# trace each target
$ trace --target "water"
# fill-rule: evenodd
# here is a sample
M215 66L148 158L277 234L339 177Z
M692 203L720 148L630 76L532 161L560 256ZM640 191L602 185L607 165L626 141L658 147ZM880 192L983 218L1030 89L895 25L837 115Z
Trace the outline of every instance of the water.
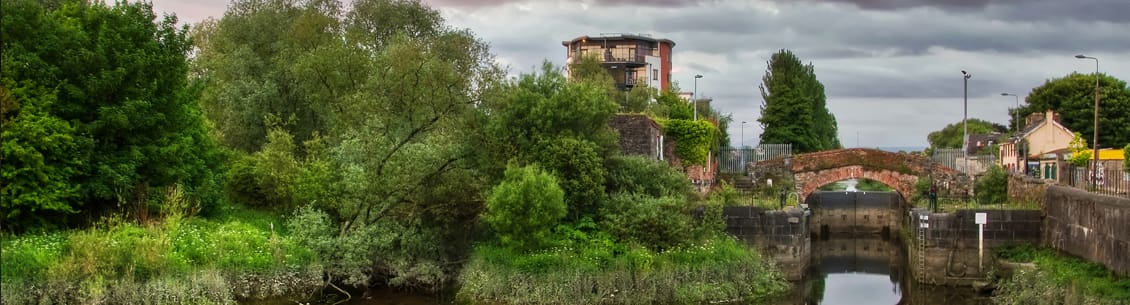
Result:
M812 261L805 279L795 284L792 293L783 300L773 305L979 305L988 305L992 302L988 297L979 295L972 288L931 286L914 283L908 271L906 254L898 241L893 239L885 240L876 235L860 236L835 236L827 240L813 239L812 244Z

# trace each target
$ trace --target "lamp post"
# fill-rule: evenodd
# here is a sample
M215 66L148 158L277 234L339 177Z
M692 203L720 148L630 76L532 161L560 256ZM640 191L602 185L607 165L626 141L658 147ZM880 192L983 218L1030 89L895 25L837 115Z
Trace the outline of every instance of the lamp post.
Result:
M742 121L741 124L741 144L740 149L744 150L744 127L747 122L746 121Z
M1099 160L1098 131L1099 125L1099 76L1099 62L1097 58L1080 54L1075 56L1075 58L1082 59L1093 59L1096 65L1095 76L1096 79L1095 86L1094 123L1093 138L1094 159L1091 168L1091 174L1092 188L1097 187L1097 167Z
M1018 155L1017 156L1017 171L1021 167L1020 163L1019 150L1019 143L1021 135L1020 132L1021 132L1018 118L1019 110L1019 100L1018 95L1014 94L1006 93L1001 93L1001 96L1014 96L1016 103L1016 109L1014 113L1014 119L1016 128L1015 135L1016 139L1014 141L1015 145L1014 145L1017 150Z
M692 107L694 111L694 115L693 120L697 121L697 105L698 101L697 90L697 83L698 79L702 78L704 76L700 74L698 74L694 76L694 91L692 95Z
M968 81L972 76L964 70L962 70L963 76L963 141L962 145L963 159L964 166L963 171L967 174L969 173L968 162L968 146L968 127L967 123L968 97L968 91L967 89Z

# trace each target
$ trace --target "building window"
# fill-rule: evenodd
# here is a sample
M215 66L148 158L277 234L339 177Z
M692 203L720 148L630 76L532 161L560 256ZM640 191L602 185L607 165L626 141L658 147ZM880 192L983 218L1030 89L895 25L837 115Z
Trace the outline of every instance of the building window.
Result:
M652 69L652 73L653 79L651 80L659 80L659 74L658 69Z

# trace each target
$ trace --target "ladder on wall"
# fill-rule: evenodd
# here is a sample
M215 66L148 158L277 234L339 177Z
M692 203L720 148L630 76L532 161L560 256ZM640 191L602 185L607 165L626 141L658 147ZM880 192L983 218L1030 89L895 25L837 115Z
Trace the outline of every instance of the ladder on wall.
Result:
M916 238L915 249L916 254L915 256L917 272L916 272L919 281L924 283L926 271L926 244L927 240L926 236L929 228L929 215L925 214L919 214L916 226L917 231Z

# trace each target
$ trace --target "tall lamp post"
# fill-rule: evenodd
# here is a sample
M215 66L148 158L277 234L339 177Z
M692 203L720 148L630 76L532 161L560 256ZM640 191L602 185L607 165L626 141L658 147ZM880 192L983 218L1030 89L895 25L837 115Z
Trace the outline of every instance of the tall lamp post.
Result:
M704 76L700 74L698 74L694 76L694 91L692 95L692 107L694 111L694 115L693 120L697 121L697 108L698 103L697 88L697 83L698 79L702 78Z
M744 127L747 122L746 121L742 121L741 124L741 144L740 149L744 150Z
M972 76L964 70L962 70L963 76L963 140L962 147L964 168L962 172L969 173L968 163L968 127L967 123L968 97L968 81Z
M1097 58L1083 55L1084 54L1075 55L1075 58L1082 59L1093 59L1096 65L1095 76L1096 80L1095 85L1094 123L1093 138L1094 159L1091 166L1091 174L1092 188L1097 188L1097 167L1099 160L1098 131L1099 125L1099 77L1100 79L1099 70L1099 62Z
M1018 115L1020 110L1019 101L1018 95L1014 94L1006 93L1001 93L1001 96L1014 96L1016 103L1016 109L1014 113L1014 119L1016 128L1015 135L1015 139L1014 143L1018 154L1016 159L1017 163L1016 170L1019 170L1021 168L1019 152L1019 143L1021 135L1020 124L1019 125Z

